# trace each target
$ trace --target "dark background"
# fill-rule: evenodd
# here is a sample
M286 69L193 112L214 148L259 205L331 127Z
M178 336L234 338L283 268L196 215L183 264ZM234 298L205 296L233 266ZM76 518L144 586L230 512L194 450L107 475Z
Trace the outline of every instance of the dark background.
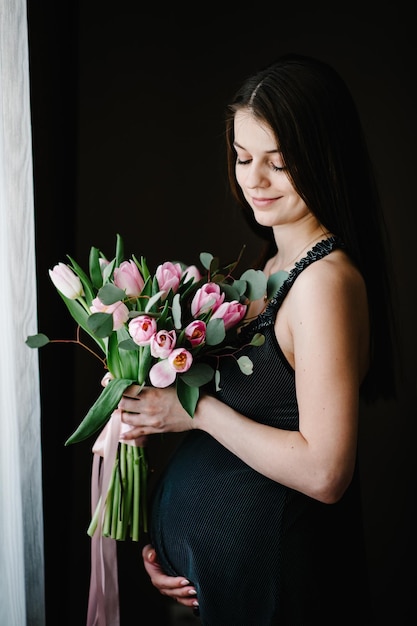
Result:
M312 5L234 5L193 10L148 8L144 12L137 2L112 3L66 0L28 0L28 17L32 112L39 330L52 338L73 338L74 324L48 277L48 269L70 255L86 269L91 245L113 257L117 232L124 237L126 255L145 255L151 268L171 257L194 263L200 251L210 251L225 260L235 259L243 243L248 244L245 256L248 266L259 244L234 209L227 192L223 134L223 108L243 78L288 50L310 54L330 62L345 77L358 104L375 166L392 241L404 368L399 400L367 411L362 419L361 445L366 534L377 624L405 624L415 617L416 572L416 381L415 274L415 80L412 2L401 1L384 8L378 3ZM101 391L102 366L90 354L71 344L54 344L40 350L47 626L85 624L90 569L89 508L92 440L65 448L64 443ZM143 572L139 545L128 542L119 545L122 625L137 623L129 614L138 612L137 624L168 623L166 600L153 590ZM151 468L157 476L170 442L150 449ZM147 623L144 612L153 614Z

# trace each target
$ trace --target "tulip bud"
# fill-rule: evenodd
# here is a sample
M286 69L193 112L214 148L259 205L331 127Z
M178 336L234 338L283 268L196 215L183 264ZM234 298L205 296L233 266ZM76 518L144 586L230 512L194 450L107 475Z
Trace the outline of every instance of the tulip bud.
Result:
M114 273L114 282L117 287L125 291L128 297L138 297L142 291L144 285L144 281L135 262L132 260L122 262L119 267L115 268Z
M72 270L69 266L61 262L48 272L55 287L66 297L72 300L74 300L84 295L83 287L80 279Z

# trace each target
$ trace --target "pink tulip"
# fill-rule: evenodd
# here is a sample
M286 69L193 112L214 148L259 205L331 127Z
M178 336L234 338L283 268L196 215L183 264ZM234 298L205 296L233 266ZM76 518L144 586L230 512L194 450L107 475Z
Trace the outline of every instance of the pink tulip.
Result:
M147 315L141 315L132 319L129 324L128 328L131 336L133 340L137 345L142 346L149 345L151 341L152 337L157 331L157 324L155 319Z
M176 343L176 335L175 330L170 331L162 330L152 336L150 346L151 355L157 358L167 358L172 351L175 347Z
M245 316L247 307L237 301L223 302L214 313L211 318L212 319L218 318L223 319L225 326L225 331L239 323L243 318Z
M177 374L187 371L191 366L193 358L190 352L182 348L178 348L173 350L167 359L162 360L156 364L150 369L149 376L151 384L155 387L163 388L172 384L175 380Z
M156 278L158 282L159 288L166 296L171 288L175 294L178 289L179 284L182 276L182 269L180 263L174 264L171 262L165 262L157 267L156 274Z
M114 269L114 282L117 287L125 291L128 297L138 297L142 291L144 284L143 278L134 260L122 262L119 267Z
M57 290L61 292L66 297L72 300L74 300L84 295L83 287L80 279L72 270L69 266L61 262L60 262L51 270L49 270L49 274L52 281Z
M193 265L189 266L184 270L182 275L184 279L184 282L188 282L191 280L194 282L198 282L201 278L201 274L199 270L196 265Z
M206 323L200 320L195 320L188 325L185 329L185 335L186 337L193 347L201 345L205 342L206 332Z
M119 301L110 305L105 305L97 296L92 302L90 309L92 313L97 313L101 312L113 315L113 330L117 330L123 327L127 321L129 316L129 311L125 304L121 301Z
M221 292L219 285L215 283L210 282L203 285L195 294L191 304L191 311L193 316L196 317L211 310L214 312L221 305L225 298L225 294Z

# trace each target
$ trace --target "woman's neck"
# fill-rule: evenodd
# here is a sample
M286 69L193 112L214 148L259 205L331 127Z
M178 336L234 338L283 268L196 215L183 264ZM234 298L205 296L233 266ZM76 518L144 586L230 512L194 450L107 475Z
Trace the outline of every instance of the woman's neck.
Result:
M316 227L295 235L294 232L286 234L276 233L276 241L278 250L275 256L269 260L266 266L268 276L281 270L288 271L294 267L295 263L305 256L308 251L317 243L322 240L330 237L331 233L325 229L321 224Z

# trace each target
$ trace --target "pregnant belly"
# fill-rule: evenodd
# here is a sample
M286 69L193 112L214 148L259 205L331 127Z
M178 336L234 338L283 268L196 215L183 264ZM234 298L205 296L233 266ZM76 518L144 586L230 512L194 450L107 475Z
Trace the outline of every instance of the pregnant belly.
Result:
M279 549L280 528L287 489L251 469L237 457L218 444L214 439L205 433L193 431L183 441L160 480L155 492L151 508L150 532L152 541L163 569L169 574L185 576L195 582L202 570L209 572L222 563L234 561L237 569L245 565L245 548L250 544L252 553L267 557Z

